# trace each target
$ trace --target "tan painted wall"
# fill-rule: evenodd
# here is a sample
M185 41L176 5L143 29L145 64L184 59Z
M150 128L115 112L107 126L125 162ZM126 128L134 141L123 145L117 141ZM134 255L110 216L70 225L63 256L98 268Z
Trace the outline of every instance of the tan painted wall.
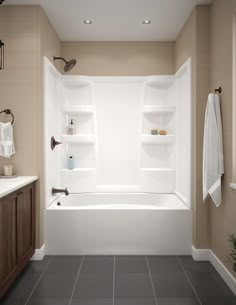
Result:
M92 75L96 76L99 75L104 76L108 75L112 76L119 75L117 76L142 75L165 74L174 74L174 42L62 42L62 54L66 59L75 58L79 61L76 67L71 72L71 74Z
M66 42L61 44L58 37L41 8L37 6L1 6L0 11L0 36L6 44L6 69L0 72L0 88L1 94L0 109L11 108L16 118L14 126L15 130L15 141L17 153L11 160L18 174L23 175L39 175L41 182L43 161L42 150L42 136L43 128L42 113L43 109L42 96L42 56L46 54L51 61L54 54L68 58L74 57L78 59L78 65L70 72L74 74L97 75L132 75L173 74L184 62L188 57L192 56L193 116L193 197L194 221L193 243L198 248L206 248L210 246L223 263L228 252L227 233L236 232L236 192L229 189L228 185L232 178L232 68L232 19L233 11L236 6L236 0L215 0L211 8L199 6L195 9L179 35L175 44L171 42L119 42L115 43L93 42ZM224 134L225 167L226 171L223 183L223 203L217 210L209 201L204 206L202 202L201 177L203 125L206 98L209 90L220 85L223 87L222 102L222 110ZM38 182L37 201L37 247L41 246L43 242L42 203L39 198L43 188ZM8 161L0 159L0 168ZM211 58L211 70L209 66L209 54ZM208 47L211 39L211 53ZM211 83L209 77L209 70L211 74Z
M209 67L210 43L209 29L210 7L208 6L197 6L179 34L176 41L175 57L176 71L190 56L192 59L192 145L193 149L192 156L192 191L193 219L193 243L196 248L209 248L210 244L210 225L209 204L203 204L202 197L202 154L203 132L205 109L206 102L210 87Z
M43 102L42 95L42 55L48 55L50 59L53 52L60 54L61 50L60 41L41 8L38 6L0 6L0 37L5 43L5 69L0 72L0 109L10 108L15 116L14 133L16 153L9 161L0 156L0 169L2 170L3 165L9 162L14 165L15 171L18 175L35 175L39 176L39 180L37 184L37 193L36 242L38 248L43 244L42 219L41 185L42 173L42 132L43 128L42 111ZM1 116L1 120L8 120L7 116Z
M236 233L236 191L231 190L228 183L232 182L233 172L232 151L233 153L232 138L232 105L233 98L232 94L233 88L233 84L236 80L232 80L233 65L232 58L233 32L232 34L233 24L233 14L236 9L236 0L215 0L212 5L211 14L211 87L214 88L222 85L223 91L221 97L221 101L223 128L225 164L225 173L223 181L222 200L221 207L217 208L211 203L211 247L214 252L225 265L226 256L229 252L229 245L227 241L227 234L232 233ZM235 131L234 137L236 137L236 129ZM234 156L236 156L236 151L234 151ZM227 263L226 267L230 267ZM236 53L236 47L234 51Z

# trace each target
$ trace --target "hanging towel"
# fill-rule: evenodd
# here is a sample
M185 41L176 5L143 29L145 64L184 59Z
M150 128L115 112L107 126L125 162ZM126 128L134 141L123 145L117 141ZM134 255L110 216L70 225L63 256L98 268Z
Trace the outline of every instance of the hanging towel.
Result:
M204 201L209 193L213 201L218 208L221 202L221 177L224 173L223 143L222 132L222 127L219 95L210 93L208 97L207 105L205 115L204 137L203 148L203 199Z
M7 158L10 158L15 152L14 142L13 137L13 128L10 122L6 123L4 123L0 122L0 156Z

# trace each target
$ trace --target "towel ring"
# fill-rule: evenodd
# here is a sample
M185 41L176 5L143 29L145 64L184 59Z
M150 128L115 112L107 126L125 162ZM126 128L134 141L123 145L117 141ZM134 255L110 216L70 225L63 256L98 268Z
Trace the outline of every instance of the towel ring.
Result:
M13 125L14 121L14 116L11 111L10 109L6 109L2 111L1 110L0 114L4 113L8 115L11 115L12 116L12 120L11 124Z

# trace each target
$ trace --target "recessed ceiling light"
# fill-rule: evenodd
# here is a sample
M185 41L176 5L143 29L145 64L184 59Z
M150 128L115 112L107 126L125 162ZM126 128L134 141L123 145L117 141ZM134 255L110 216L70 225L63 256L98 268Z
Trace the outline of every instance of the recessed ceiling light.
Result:
M151 24L151 20L143 20L143 24L147 25L150 24Z
M91 24L92 24L92 20L84 20L84 22L83 20L84 24L88 25Z

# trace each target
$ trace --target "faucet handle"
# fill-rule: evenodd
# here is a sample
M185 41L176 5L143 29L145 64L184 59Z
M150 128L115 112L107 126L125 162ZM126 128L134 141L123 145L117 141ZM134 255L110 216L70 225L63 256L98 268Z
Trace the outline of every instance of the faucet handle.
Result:
M51 149L54 150L55 146L61 144L62 144L62 142L56 141L54 137L52 135L51 140Z

